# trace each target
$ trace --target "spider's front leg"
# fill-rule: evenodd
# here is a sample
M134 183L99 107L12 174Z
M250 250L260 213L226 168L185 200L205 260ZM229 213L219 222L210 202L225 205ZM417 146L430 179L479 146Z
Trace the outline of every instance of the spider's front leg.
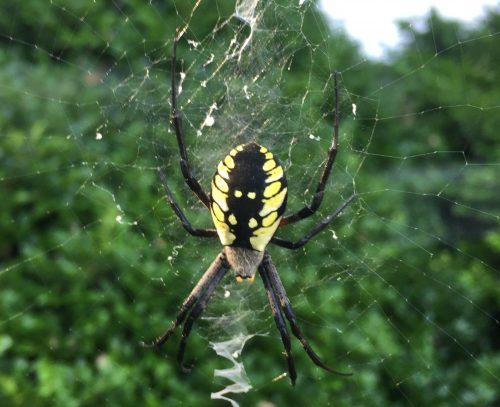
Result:
M176 35L173 41L171 69L171 119L175 132L181 158L180 161L181 170L186 183L189 187L206 207L209 208L210 202L208 195L203 190L197 179L194 176L191 169L185 143L185 139L182 124L182 119L180 110L177 104L177 93L176 70L177 57L176 56L177 44L180 36Z
M315 236L327 227L333 220L339 216L342 212L356 197L356 193L354 193L345 201L332 213L327 216L318 223L307 233L300 239L294 242L274 236L270 242L278 246L293 250L298 249L302 247L307 243Z
M306 205L301 209L294 213L284 216L281 220L280 227L289 224L294 223L300 220L307 218L315 213L319 208L322 202L325 188L335 161L338 149L339 129L339 118L340 114L339 107L339 97L338 72L334 70L333 74L335 102L335 107L334 126L331 144L328 153L321 176L310 204Z
M180 220L183 226L188 233L193 236L200 237L217 237L217 232L213 229L204 229L194 228L191 224L182 210L175 200L171 191L168 185L166 176L163 171L159 170L159 174L166 196L168 202L175 213Z

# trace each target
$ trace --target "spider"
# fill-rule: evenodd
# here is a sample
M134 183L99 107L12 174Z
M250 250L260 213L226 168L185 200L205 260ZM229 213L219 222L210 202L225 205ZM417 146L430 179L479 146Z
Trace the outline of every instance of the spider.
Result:
M193 324L204 310L215 289L228 270L233 268L237 282L245 280L253 281L258 270L267 294L273 316L283 344L291 383L295 384L297 375L292 354L290 337L285 320L285 316L293 333L298 339L310 359L320 368L333 373L346 376L352 374L337 371L327 366L312 349L298 325L290 302L269 253L265 249L269 243L289 249L299 249L329 225L355 198L354 193L332 213L325 217L300 239L294 242L274 236L278 228L309 217L315 213L321 204L328 179L337 154L339 121L338 74L334 71L335 116L332 140L319 182L310 204L291 214L284 215L287 199L287 181L282 167L276 157L265 147L253 142L236 146L219 164L211 183L211 194L206 194L192 173L187 154L181 116L177 103L176 62L177 43L180 37L176 35L173 41L171 76L171 118L179 149L181 171L188 186L210 212L216 229L200 229L193 227L176 201L168 185L166 175L159 169L159 174L168 202L186 230L190 235L200 237L219 237L223 249L183 302L174 320L166 331L152 342L143 346L158 348L169 339L177 327L185 321L177 357L178 363L183 371L191 370L183 364L186 346Z

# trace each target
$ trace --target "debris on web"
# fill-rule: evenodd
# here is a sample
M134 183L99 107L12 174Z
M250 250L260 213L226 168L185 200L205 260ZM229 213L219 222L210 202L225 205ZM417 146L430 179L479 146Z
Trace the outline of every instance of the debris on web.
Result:
M225 395L230 394L247 393L252 387L246 373L243 363L239 359L246 342L256 335L243 334L241 332L229 340L218 342L210 342L210 345L218 355L227 359L232 363L231 367L224 369L216 369L213 376L227 379L230 383L221 390L217 392L211 393L211 399L219 399L229 401L232 407L239 407L239 403Z

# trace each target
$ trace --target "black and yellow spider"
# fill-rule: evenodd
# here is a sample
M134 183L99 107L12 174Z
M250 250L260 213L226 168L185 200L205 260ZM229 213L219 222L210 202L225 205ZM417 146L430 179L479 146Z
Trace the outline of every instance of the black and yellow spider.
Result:
M339 118L338 88L337 73L333 73L335 98L335 119L332 141L319 182L310 204L294 213L284 216L287 199L287 184L284 172L276 157L267 148L252 142L237 146L219 163L211 184L211 194L207 195L191 172L184 137L180 112L177 106L176 51L178 36L173 41L173 50L171 74L171 105L172 121L180 152L180 166L186 183L211 213L215 229L197 229L192 226L173 197L164 173L160 171L160 177L169 203L189 234L200 237L213 237L218 236L224 248L183 302L175 319L165 333L146 346L159 347L169 339L178 325L184 323L177 360L184 370L183 362L186 345L193 324L205 308L209 299L222 278L231 267L234 271L237 281L247 280L253 281L257 269L261 276L278 330L284 345L290 379L293 385L297 376L292 355L290 338L284 317L288 320L293 334L298 338L307 354L316 365L330 372L342 375L351 375L333 370L323 363L305 339L298 325L290 302L270 256L265 249L269 242L288 249L299 249L331 223L354 198L354 193L332 213L323 219L298 241L293 242L274 236L277 228L306 218L314 214L321 204L326 184L337 153Z

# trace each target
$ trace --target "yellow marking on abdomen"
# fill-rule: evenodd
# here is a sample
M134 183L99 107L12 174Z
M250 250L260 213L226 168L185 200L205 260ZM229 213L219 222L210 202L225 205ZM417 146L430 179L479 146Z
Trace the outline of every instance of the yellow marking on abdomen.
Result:
M272 159L267 161L266 161L263 166L263 170L267 172L268 171L272 169L276 166L276 162Z
M212 196L213 201L215 201L224 212L227 212L229 208L228 209L227 200L227 194L223 193L212 184L211 194Z
M229 179L229 169L225 166L223 162L220 162L217 169L220 176L226 179Z
M230 230L230 227L224 221L224 214L223 212L216 202L212 202L211 209L211 213L213 222L222 245L231 245L234 241L236 237Z
M228 185L224 179L218 174L216 174L214 178L215 184L217 188L223 192L228 192L229 188Z
M224 222L224 213L216 202L213 202L212 205L212 210L213 214L218 221L223 222Z
M281 188L281 182L277 181L273 183L266 187L263 194L265 198L269 198L277 194Z
M275 181L281 179L283 175L283 170L281 166L277 166L277 167L268 172L269 177L267 177L265 181L266 183L270 183Z
M264 199L262 200L264 204L263 207L259 213L260 216L263 217L267 216L270 212L277 211L282 205L286 196L287 190L286 186L279 193L268 199Z
M253 229L254 228L258 225L258 223L256 219L255 218L251 218L248 223L248 226Z
M252 237L250 237L250 243L253 249L259 251L263 251L271 239L275 232L279 224L279 221L276 221L272 226L268 227L262 227L255 230Z
M276 211L275 211L273 212L272 212L262 220L262 224L264 227L268 227L273 224L273 222L277 219L278 215Z
M231 245L234 241L236 237L230 230L229 226L226 223L218 221L212 211L212 217L217 233L222 244L222 245L226 246L227 245Z
M224 159L224 162L226 166L230 169L233 169L235 165L234 161L231 155L227 155Z

